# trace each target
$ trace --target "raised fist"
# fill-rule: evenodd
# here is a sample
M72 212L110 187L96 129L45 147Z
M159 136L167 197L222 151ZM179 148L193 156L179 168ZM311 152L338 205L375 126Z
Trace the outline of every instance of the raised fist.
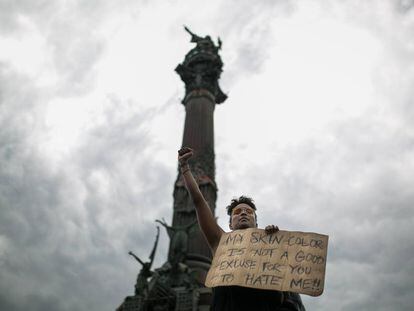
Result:
M190 159L193 155L193 151L191 148L187 147L184 147L179 150L178 151L178 159L180 166L183 166L187 164L189 157Z

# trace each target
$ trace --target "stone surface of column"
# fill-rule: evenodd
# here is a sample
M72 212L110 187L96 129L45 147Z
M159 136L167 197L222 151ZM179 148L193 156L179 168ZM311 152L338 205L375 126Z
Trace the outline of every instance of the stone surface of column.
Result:
M221 90L218 83L222 69L223 64L218 53L221 47L221 42L219 38L217 46L209 36L200 37L187 30L192 36L191 42L196 43L196 47L189 51L183 62L177 66L176 70L185 84L185 95L182 102L185 107L186 116L185 121L182 145L194 149L194 155L190 160L189 164L203 194L210 206L214 216L217 196L217 188L215 180L214 128L214 115L215 105L224 102L227 97ZM198 226L189 237L188 242L186 263L198 272L199 280L203 282L211 262L212 254ZM174 190L174 201L173 226L183 226L192 223L196 218L195 208L183 182L179 171Z

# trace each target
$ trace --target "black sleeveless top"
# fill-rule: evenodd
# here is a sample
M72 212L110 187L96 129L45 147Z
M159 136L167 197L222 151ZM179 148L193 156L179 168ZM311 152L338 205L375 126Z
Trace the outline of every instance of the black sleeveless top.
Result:
M285 292L270 290L265 290L234 286L221 286L213 288L213 296L212 311L303 311L305 310L303 306L299 295L295 293Z

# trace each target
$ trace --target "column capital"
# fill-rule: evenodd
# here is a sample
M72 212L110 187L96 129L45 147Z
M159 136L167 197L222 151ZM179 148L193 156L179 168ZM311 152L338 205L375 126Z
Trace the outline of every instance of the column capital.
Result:
M185 57L184 61L176 67L175 71L179 74L182 80L185 84L185 89L186 93L182 102L185 106L186 102L186 99L192 91L203 89L208 90L214 97L214 102L219 104L225 101L227 97L227 95L223 93L218 83L222 71L223 63L218 52L221 48L222 43L219 37L217 46L209 36L203 37L193 34L186 26L185 30L191 34L191 42L196 43L196 47L190 50Z

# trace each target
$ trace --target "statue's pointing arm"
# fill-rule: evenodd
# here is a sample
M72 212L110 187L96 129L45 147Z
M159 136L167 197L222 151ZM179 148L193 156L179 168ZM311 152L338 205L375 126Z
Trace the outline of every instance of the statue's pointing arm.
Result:
M190 29L186 26L184 24L184 29L192 36L194 36L194 32L193 34Z
M167 232L170 238L172 238L172 237L174 233L174 228L170 226L168 226L168 225L164 219L162 219L162 221L157 219L156 222L157 222L164 226L167 230Z
M144 262L139 259L132 251L129 251L128 254L135 258L141 265L144 265Z
M158 225L157 227L157 232L156 239L154 244L153 249L150 255L150 265L151 267L154 259L157 246L159 238L160 231Z
M190 34L192 38L191 37L191 42L193 42L197 43L199 41L203 40L203 38L197 35L192 32L191 31L189 28L184 25L184 29Z

